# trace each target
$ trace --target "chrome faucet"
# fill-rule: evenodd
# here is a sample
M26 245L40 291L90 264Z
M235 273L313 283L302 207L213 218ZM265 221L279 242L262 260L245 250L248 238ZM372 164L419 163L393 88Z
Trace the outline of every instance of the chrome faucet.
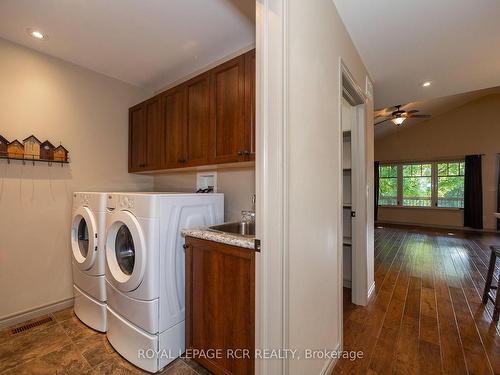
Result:
M256 194L253 194L251 200L252 198L252 208L250 211L248 210L241 211L241 221L244 222L255 222L255 208L256 198Z

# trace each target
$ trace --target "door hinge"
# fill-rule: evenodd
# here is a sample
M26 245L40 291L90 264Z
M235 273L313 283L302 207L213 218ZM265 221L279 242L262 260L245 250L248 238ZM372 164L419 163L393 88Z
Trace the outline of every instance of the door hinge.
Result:
M261 243L260 239L255 239L254 242L254 247L255 251L256 251L260 252L261 250Z
M351 211L351 217L354 217L352 218L356 217L356 212L355 211Z

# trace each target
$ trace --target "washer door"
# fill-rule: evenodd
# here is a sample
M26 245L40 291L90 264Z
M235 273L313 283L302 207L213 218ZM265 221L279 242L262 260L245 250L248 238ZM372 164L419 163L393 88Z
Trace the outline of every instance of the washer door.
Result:
M112 215L107 228L106 249L106 257L108 268L112 276L112 284L120 290L126 292L136 289L140 284L143 279L146 259L145 254L145 243L143 234L138 221L129 211L118 211Z
M73 257L78 268L83 271L89 270L95 264L98 242L96 221L94 216L90 210L86 207L79 207L75 212L73 216L71 234L71 242Z

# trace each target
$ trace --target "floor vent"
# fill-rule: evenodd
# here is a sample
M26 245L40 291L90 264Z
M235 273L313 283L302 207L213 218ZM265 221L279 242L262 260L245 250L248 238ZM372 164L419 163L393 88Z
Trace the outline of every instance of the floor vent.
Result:
M11 334L16 334L24 332L31 329L42 325L53 321L53 320L50 316L45 318L37 321L31 322L19 327L12 329Z

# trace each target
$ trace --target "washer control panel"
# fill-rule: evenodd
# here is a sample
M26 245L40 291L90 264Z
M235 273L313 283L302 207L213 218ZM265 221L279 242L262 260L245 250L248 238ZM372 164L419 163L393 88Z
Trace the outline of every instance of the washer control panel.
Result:
M134 208L135 203L133 197L123 196L121 197L119 197L119 203L120 207L124 209L129 208Z

